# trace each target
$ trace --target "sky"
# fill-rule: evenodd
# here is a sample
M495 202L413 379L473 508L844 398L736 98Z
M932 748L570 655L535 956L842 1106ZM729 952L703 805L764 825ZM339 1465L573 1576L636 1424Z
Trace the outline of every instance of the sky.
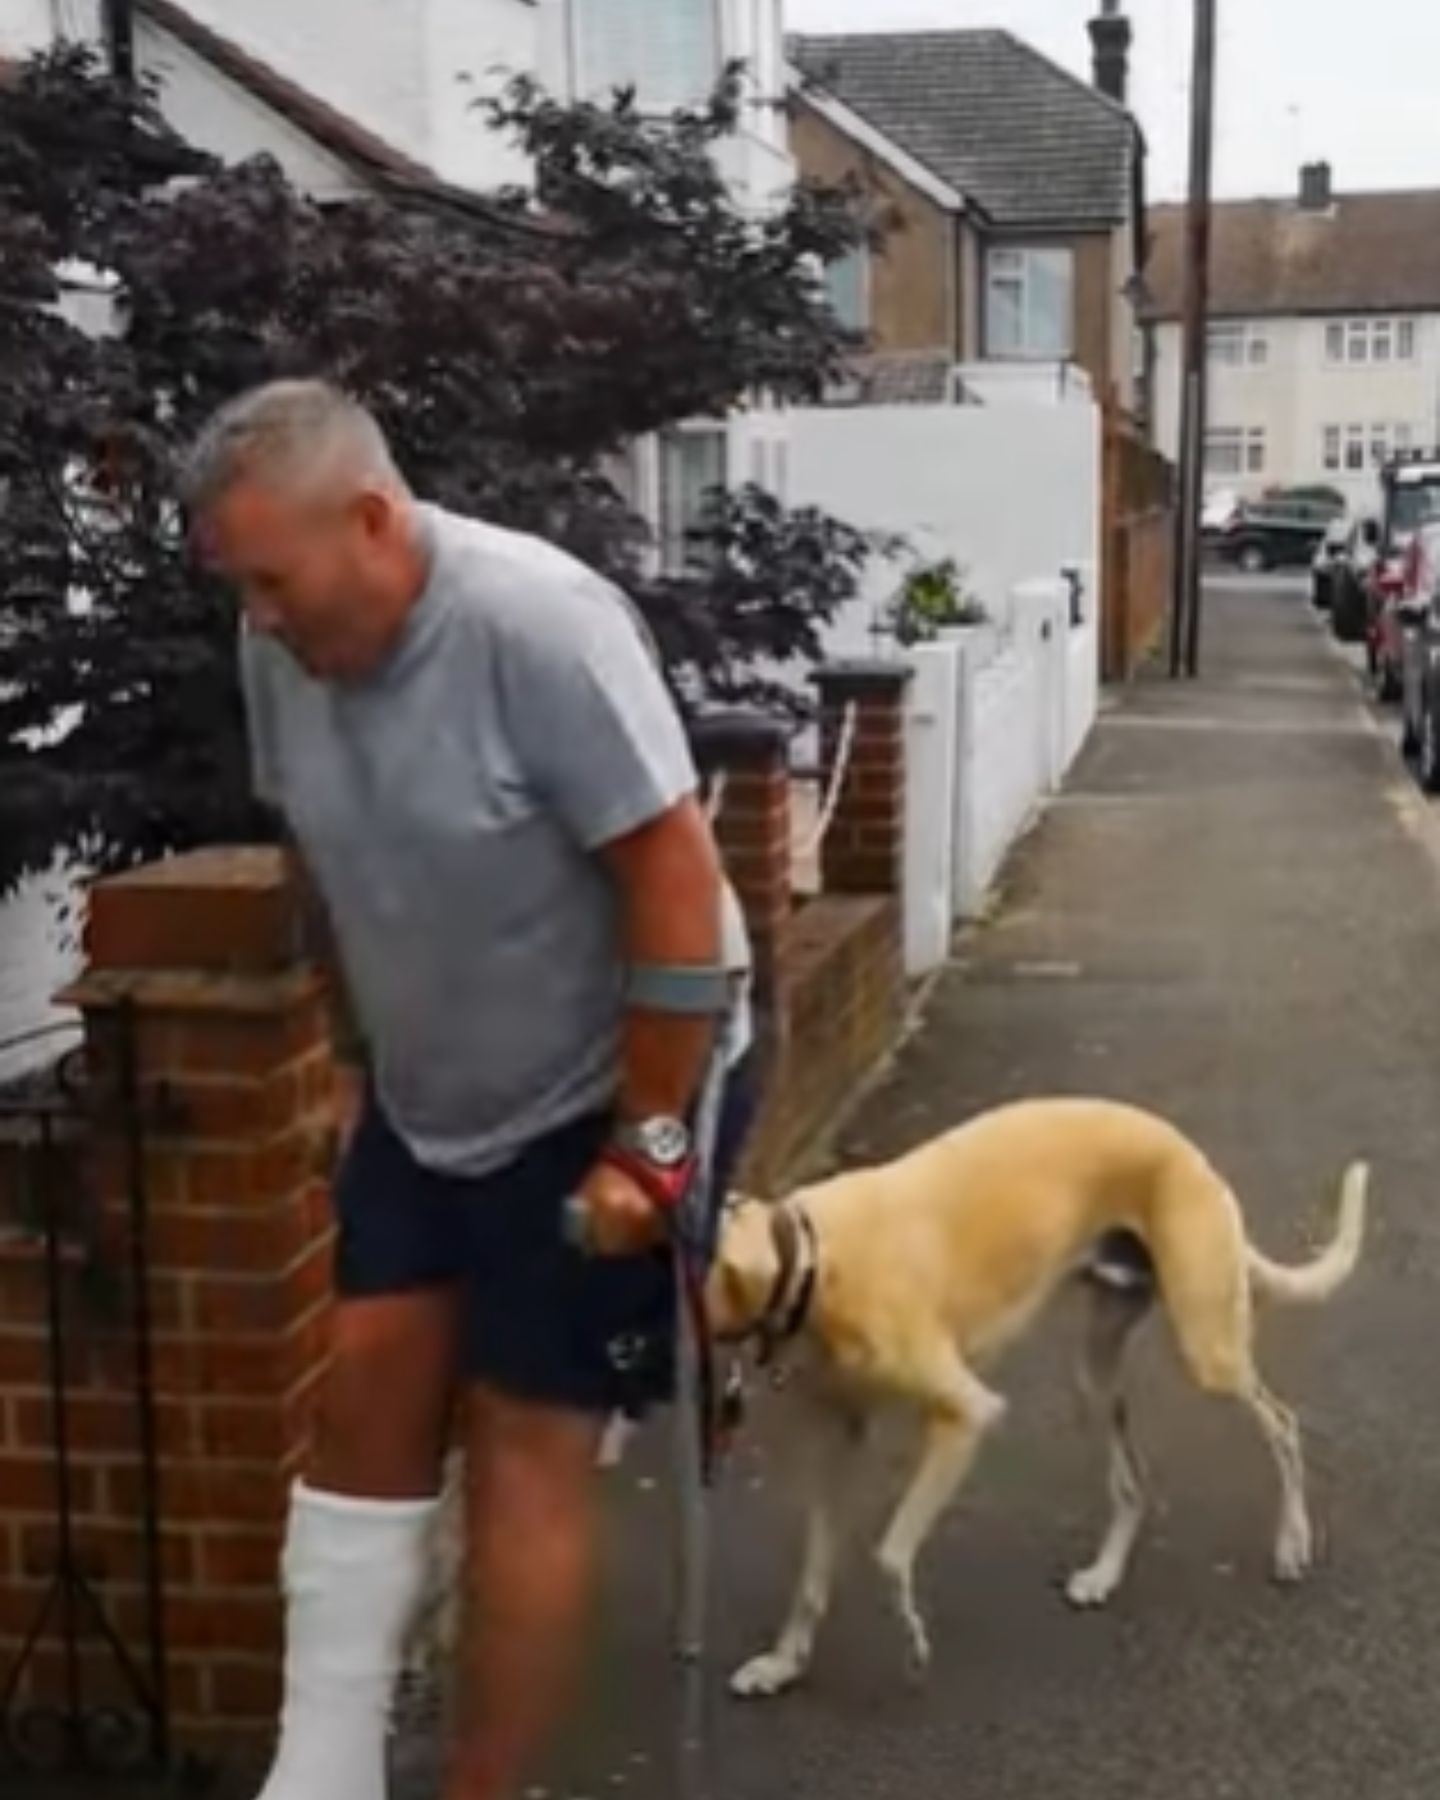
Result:
M1330 160L1338 189L1440 186L1440 6L1433 0L1218 0L1220 29L1217 93L1216 192L1224 197L1290 193L1303 160ZM990 26L1006 28L1080 73L1090 74L1090 48L1085 22L1100 10L1096 0L785 0L789 29L806 32ZM1152 190L1156 198L1176 197L1184 191L1188 161L1188 102L1193 0L1123 0L1136 29L1133 100L1152 147Z

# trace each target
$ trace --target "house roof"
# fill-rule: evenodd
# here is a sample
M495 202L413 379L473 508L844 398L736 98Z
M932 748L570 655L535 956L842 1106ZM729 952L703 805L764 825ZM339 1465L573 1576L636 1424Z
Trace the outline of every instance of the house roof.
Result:
M948 350L938 349L864 355L854 359L850 372L858 386L863 403L869 405L943 404L951 398L955 358Z
M1126 110L1003 29L797 37L790 41L790 57L807 79L830 93L990 214L998 228L1085 230L1110 229L1130 217L1138 129Z
M1440 309L1440 189L1338 195L1327 211L1305 210L1295 200L1263 199L1218 204L1214 210L1212 236L1211 312L1218 315L1241 316ZM1151 316L1161 319L1179 318L1183 307L1185 208L1175 205L1158 207L1151 212L1152 253L1146 279L1153 301Z
M201 22L175 0L135 0L137 14L146 18L346 164L368 174L406 183L429 184L439 181L434 172L281 73L227 37Z

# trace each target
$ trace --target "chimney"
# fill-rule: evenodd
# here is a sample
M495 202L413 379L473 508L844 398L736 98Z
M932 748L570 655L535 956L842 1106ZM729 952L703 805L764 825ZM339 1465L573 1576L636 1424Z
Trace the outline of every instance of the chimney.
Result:
M1133 36L1132 22L1119 11L1120 0L1102 0L1102 13L1090 22L1089 29L1094 52L1093 71L1094 86L1102 93L1122 106L1128 105L1129 59Z
M1302 211L1328 212L1333 204L1332 167L1328 162L1317 162L1303 165L1300 172L1299 204Z

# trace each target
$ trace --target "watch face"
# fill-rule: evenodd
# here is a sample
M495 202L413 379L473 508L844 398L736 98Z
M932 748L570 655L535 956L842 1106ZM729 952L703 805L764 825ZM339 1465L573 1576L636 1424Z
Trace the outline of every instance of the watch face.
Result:
M653 1119L635 1126L627 1135L634 1150L648 1162L665 1169L675 1168L684 1163L690 1153L690 1134L682 1122L671 1119Z

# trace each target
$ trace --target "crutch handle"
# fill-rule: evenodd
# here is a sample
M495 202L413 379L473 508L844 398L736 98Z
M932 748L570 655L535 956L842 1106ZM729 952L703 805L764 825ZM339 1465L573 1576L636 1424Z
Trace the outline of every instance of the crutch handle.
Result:
M591 1210L583 1196L577 1194L569 1197L565 1202L562 1221L562 1232L565 1242L573 1249L584 1252L590 1250L592 1239L592 1227Z

